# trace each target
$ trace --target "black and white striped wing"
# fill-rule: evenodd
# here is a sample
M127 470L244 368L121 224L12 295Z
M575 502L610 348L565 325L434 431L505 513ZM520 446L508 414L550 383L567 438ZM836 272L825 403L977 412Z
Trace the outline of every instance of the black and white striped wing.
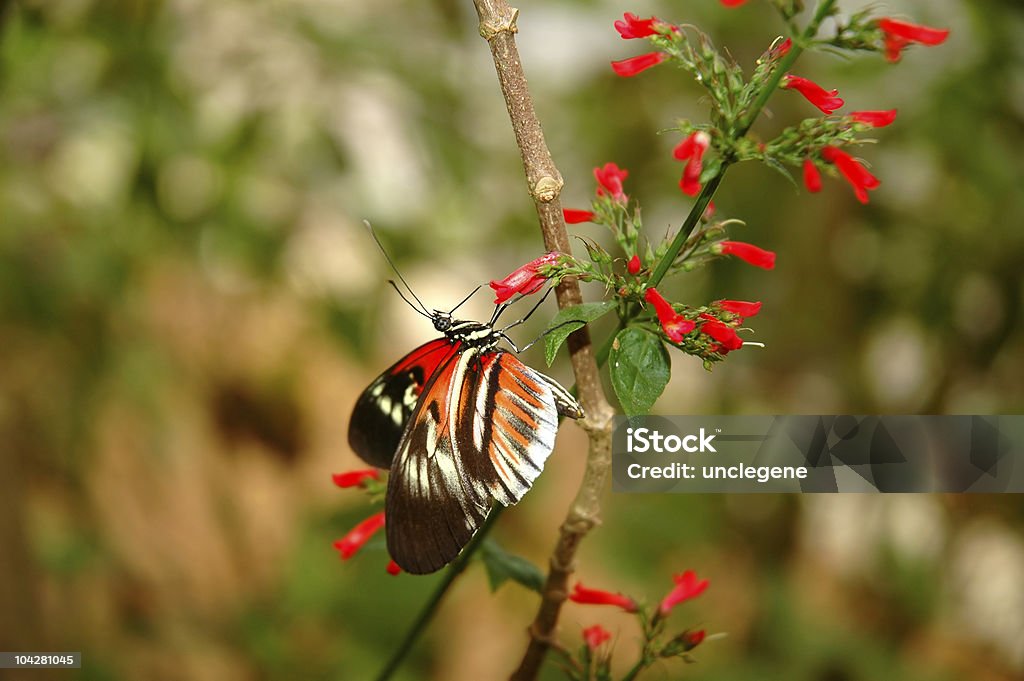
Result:
M520 500L540 473L554 445L560 411L577 418L580 414L574 399L552 380L530 368L509 353L466 348L449 359L428 383L397 449L388 484L386 500L386 532L389 555L407 572L421 574L436 571L454 559L484 522L494 500L508 506Z

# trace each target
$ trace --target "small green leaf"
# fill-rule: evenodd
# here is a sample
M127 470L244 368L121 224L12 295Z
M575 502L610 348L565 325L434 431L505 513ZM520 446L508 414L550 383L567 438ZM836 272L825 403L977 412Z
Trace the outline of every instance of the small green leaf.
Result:
M670 377L670 358L664 344L659 337L648 331L633 326L619 332L614 341L610 355L611 382L624 411L629 416L646 414L661 395Z
M523 557L508 553L495 542L488 540L483 543L481 550L481 557L484 563L492 592L496 591L502 584L510 579L538 593L542 593L544 581L544 575L536 565Z
M551 321L545 333L545 356L546 364L550 366L561 345L570 334L587 323L595 320L614 309L617 304L613 301L601 301L603 302L585 303L560 310Z

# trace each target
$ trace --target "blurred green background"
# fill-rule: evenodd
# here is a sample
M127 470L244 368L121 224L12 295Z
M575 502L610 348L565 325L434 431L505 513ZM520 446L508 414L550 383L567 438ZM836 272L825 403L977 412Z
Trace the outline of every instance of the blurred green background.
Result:
M469 1L30 0L0 4L0 633L2 650L82 650L81 679L364 679L380 667L437 579L386 576L380 541L343 564L329 544L370 511L361 494L333 489L329 474L359 464L346 445L347 417L358 393L375 374L434 332L384 285L390 274L359 222L370 219L422 299L441 309L542 251L535 218L490 59ZM1024 12L1018 1L893 0L886 11L953 30L945 46L908 51L897 67L874 55L849 60L816 53L801 58L796 72L841 90L850 110L899 108L898 120L861 153L884 183L863 208L840 180L809 196L764 166L736 166L715 199L720 214L747 221L733 236L779 252L774 272L725 261L663 287L672 299L697 305L716 298L762 300L765 308L752 324L766 348L736 352L709 374L692 358L675 355L673 381L657 408L664 413L1021 413L1024 409L1024 67ZM611 496L603 523L582 548L578 576L588 584L656 601L671 587L670 575L691 567L712 582L708 591L674 618L729 637L702 645L696 665L665 664L651 678L808 681L1016 679L1024 672L1024 510L1017 496ZM655 134L681 117L705 119L702 91L671 67L620 80L607 63L644 50L611 29L624 10L700 25L747 68L782 29L766 2L726 11L718 2L563 2L520 2L519 47L549 144L566 182L563 205L584 208L594 188L590 169L611 160L630 170L626 191L641 200L652 239L681 222L690 204L675 186L682 166L670 158L676 137ZM459 583L399 679L503 679L521 655L537 598L512 584L492 596L476 566ZM536 488L495 532L503 545L543 565L582 470L585 437L569 425ZM635 624L622 613L568 604L561 639L575 649L581 627L600 621L616 634L622 664L637 647ZM780 92L753 133L764 136L815 111L796 95ZM480 293L465 314L486 318L490 301ZM564 358L551 373L571 383ZM573 232L601 238L593 225Z

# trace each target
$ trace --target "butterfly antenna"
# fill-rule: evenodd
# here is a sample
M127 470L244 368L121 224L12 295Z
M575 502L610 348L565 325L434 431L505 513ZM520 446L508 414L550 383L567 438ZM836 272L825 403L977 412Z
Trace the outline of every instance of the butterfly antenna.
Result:
M419 305L419 309L406 297L392 279L390 282L405 302L425 316L432 318L430 312L414 292L411 287L401 274L393 261L381 243L369 221L364 220L363 223L388 263L399 279L405 287L409 294Z
M475 288L460 302L453 308L447 313L450 315L454 314L455 311L469 300L476 293L482 288L482 284Z
M403 293L394 280L388 280L388 282L395 290L405 303L409 305L415 312L432 320L434 316L422 311L413 304Z

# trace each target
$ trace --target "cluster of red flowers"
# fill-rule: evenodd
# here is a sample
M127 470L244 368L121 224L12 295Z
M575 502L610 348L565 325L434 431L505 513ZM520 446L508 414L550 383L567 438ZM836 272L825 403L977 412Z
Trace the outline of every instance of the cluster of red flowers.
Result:
M354 556L385 524L385 512L377 512L360 522L340 539L334 542L333 546L339 553L342 560L347 560ZM379 481L379 472L375 469L360 469L331 475L335 485L341 488L349 488L358 487L364 489L373 481ZM393 560L389 560L385 570L392 575L398 575L402 570Z
M899 60L903 49L912 44L939 45L947 38L949 31L909 23L886 17L878 19L874 24L880 33L886 58L894 63ZM703 157L711 143L711 136L705 131L695 131L681 142L674 151L675 159L687 162L680 183L680 189L690 197L699 194ZM820 150L820 160L833 165L852 187L858 200L867 204L869 192L881 184L860 162L832 145ZM846 104L836 89L827 90L811 80L788 73L782 81L782 88L797 91L826 115L831 115ZM678 28L655 17L643 19L632 13L626 13L622 20L614 22L615 28L623 39L637 39L665 34L678 32ZM634 76L671 58L665 51L656 51L610 63L615 73L624 77ZM876 127L888 126L895 119L896 110L882 111L861 111L848 114L851 122ZM821 191L821 178L816 158L808 157L803 164L804 183L810 193ZM790 38L770 50L769 57L776 60L788 53L792 45ZM569 222L587 221L582 210L566 217ZM736 7L744 4L745 0L720 0L725 7Z
M688 570L681 574L673 576L674 586L661 600L657 608L651 616L651 628L644 627L650 636L669 615L675 607L700 595L709 587L709 579L699 579L694 571ZM569 597L570 601L581 604L594 605L610 605L620 608L627 613L638 613L643 619L648 616L633 598L619 593L584 587L581 583L577 583ZM687 652L701 643L706 637L706 630L686 630L676 637L661 651L663 656ZM582 629L584 642L591 652L595 652L612 639L612 634L599 624Z
M718 309L733 314L728 323L706 312L691 319L678 312L655 287L648 287L643 290L643 299L653 307L662 330L667 338L675 344L682 343L685 337L696 330L716 341L708 345L708 351L724 354L742 347L743 343L734 329L747 317L755 316L761 304L738 301L720 301L741 307L746 312L740 313L720 304ZM699 191L699 179L703 154L710 145L710 137L706 132L696 131L675 148L674 157L687 163L681 183L685 192L695 194ZM709 252L714 255L732 255L752 265L766 269L774 269L776 254L744 242L724 240L711 245ZM623 182L628 176L628 171L610 162L593 170L597 182L596 197L608 197L623 207L628 201ZM595 211L567 208L562 210L566 222L572 224L602 220ZM645 271L640 255L634 252L626 262L626 272L634 277ZM535 271L539 259L517 270ZM623 33L630 24L626 23L619 30ZM635 21L635 17L627 14L627 21ZM493 288L501 282L491 282Z

